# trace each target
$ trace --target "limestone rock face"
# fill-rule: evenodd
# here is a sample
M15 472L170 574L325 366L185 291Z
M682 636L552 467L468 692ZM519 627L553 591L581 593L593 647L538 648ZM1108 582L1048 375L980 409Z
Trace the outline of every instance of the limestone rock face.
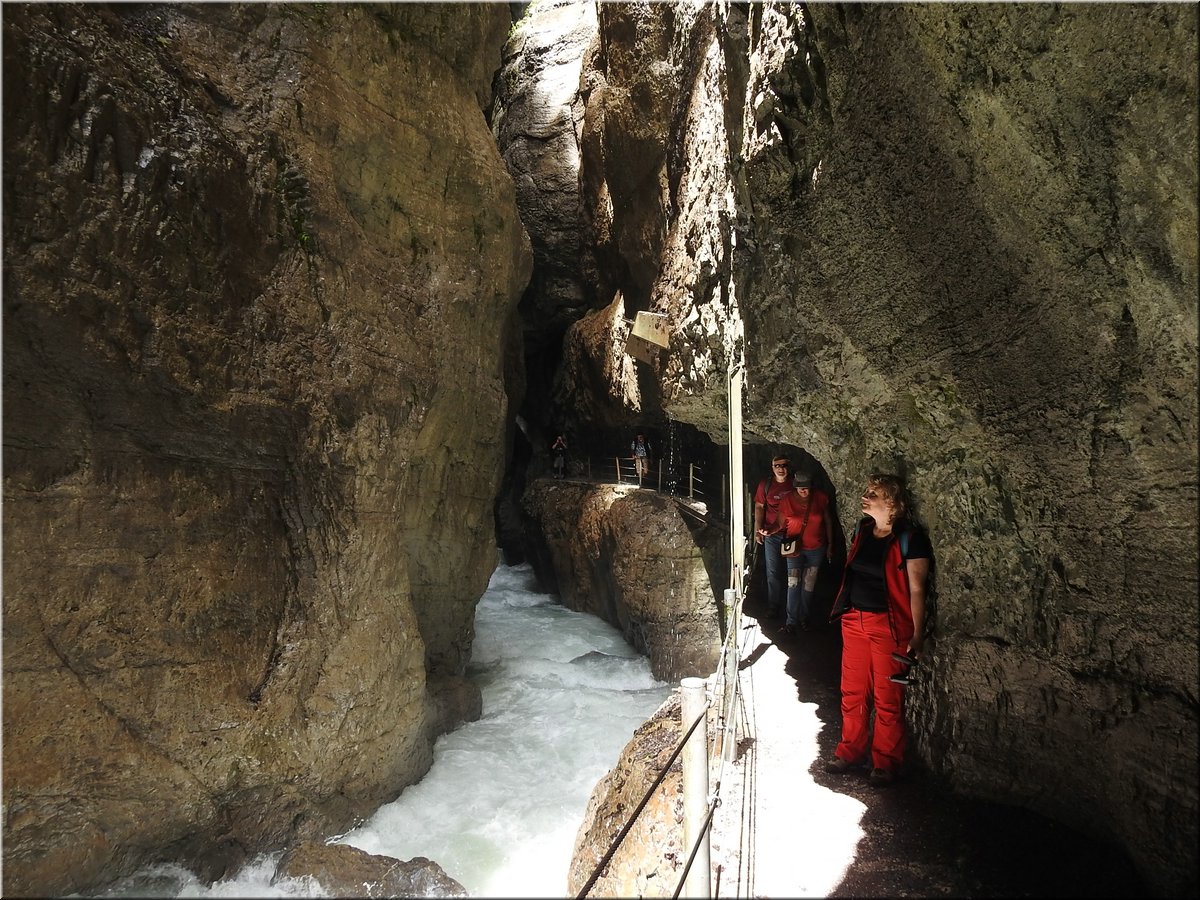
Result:
M584 115L580 89L585 55L597 32L595 4L576 0L544 0L531 6L514 27L504 48L504 63L497 77L497 101L491 122L497 142L516 187L518 207L531 237L537 278L532 281L520 305L527 352L534 352L542 343L559 341L565 328L591 305L583 292L592 282L586 278L588 251L580 225L581 202L579 129Z
M571 609L592 613L621 629L629 643L649 657L655 678L668 681L690 676L705 677L714 672L720 649L720 615L716 590L728 583L727 535L719 529L699 524L690 525L672 498L652 491L564 480L538 479L531 484L524 497L531 561L541 581Z
M496 512L498 542L509 564L525 560L520 507L529 469L545 459L550 445L567 422L548 423L537 413L550 407L563 332L595 303L591 294L595 265L581 225L580 130L583 114L580 81L586 55L596 36L596 13L591 0L543 0L526 6L504 45L503 63L496 77L496 101L490 118L497 144L514 183L521 219L530 234L536 273L520 301L521 364L512 366L518 374L525 408L536 412L517 419L520 410L513 409L508 444L512 450Z
M273 882L285 878L311 878L318 882L326 896L344 898L446 897L467 897L467 893L461 884L447 874L438 864L423 857L417 857L407 861L369 853L348 845L307 842L287 852L279 861Z
M4 9L4 895L45 895L84 890L154 860L178 860L213 878L249 854L343 827L419 778L430 764L433 735L478 710L478 692L461 680L472 637L473 609L496 563L491 508L501 473L506 402L502 363L514 311L532 262L508 178L481 110L508 23L507 7L481 5L467 14L358 5L16 6Z
M1196 891L1198 688L1197 665L1197 12L1187 6L770 4L703 8L671 4L603 4L583 127L585 208L598 258L611 260L628 309L651 308L672 322L671 348L656 373L664 412L722 439L727 368L744 353L748 385L744 413L749 440L800 446L818 460L831 481L842 532L848 534L859 512L855 499L872 469L904 475L935 547L935 637L909 705L917 752L967 794L1020 804L1124 846L1157 891L1185 895Z

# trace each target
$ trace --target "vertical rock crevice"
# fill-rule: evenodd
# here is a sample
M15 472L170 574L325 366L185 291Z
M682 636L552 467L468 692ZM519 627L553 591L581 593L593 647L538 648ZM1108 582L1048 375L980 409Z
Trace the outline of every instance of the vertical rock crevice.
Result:
M748 7L604 4L584 83L582 203L605 291L619 291L622 311L646 309L668 317L672 343L638 394L655 398L664 415L720 441L725 429L725 378L740 323L744 328L748 387L744 421L750 446L791 445L819 461L832 490L854 496L873 469L902 474L934 543L937 565L936 639L909 702L917 752L966 794L1023 805L1126 848L1150 883L1167 894L1186 894L1195 887L1197 690L1196 469L1196 14L1183 8L995 7L753 4ZM586 319L571 330L559 378L574 409L606 411L620 393L593 376L620 323ZM853 527L857 507L839 509L841 532ZM1167 809L1186 811L1183 830L1167 825ZM618 406L606 430L634 419Z

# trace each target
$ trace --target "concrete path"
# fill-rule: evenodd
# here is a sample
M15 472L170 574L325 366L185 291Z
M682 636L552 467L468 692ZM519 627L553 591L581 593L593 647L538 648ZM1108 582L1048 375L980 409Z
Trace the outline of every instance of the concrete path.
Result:
M764 897L829 896L842 879L863 833L860 823L866 808L862 801L819 784L809 772L819 764L819 734L823 728L816 703L798 696L795 681L786 672L789 657L750 620L741 676L744 706L742 754L724 778L722 796L734 798L720 807L716 821L722 851L714 850L713 859L724 867L713 890L715 896ZM734 847L734 834L741 851Z

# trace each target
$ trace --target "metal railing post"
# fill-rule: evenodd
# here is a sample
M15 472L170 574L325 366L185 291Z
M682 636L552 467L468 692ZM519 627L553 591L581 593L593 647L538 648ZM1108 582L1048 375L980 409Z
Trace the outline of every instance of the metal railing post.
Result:
M684 799L684 849L690 848L700 841L693 863L687 875L685 896L693 898L709 898L711 879L710 840L706 827L709 789L706 722L701 722L688 740L682 756ZM705 679L697 677L686 677L681 680L682 706L682 724L685 729L700 717L706 715Z
M729 588L724 591L725 610L727 619L727 634L734 636L730 642L730 650L722 655L721 664L724 668L725 693L722 699L722 726L718 756L727 763L732 763L736 752L737 710L737 685L739 658L737 637L740 633L741 600L737 588Z

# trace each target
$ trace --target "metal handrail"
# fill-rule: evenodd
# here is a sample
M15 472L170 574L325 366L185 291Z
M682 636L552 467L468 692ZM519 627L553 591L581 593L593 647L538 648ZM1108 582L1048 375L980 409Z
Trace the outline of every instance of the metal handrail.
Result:
M606 456L608 457L586 457L586 475L589 480L593 479L621 484L638 483L644 486L654 484L659 492L663 492L663 484L664 472L662 459L655 460L652 464L650 472L639 481L636 469L636 457ZM688 463L686 472L681 479L687 486L687 490L682 494L692 499L706 499L709 495L703 488L706 483L703 477L703 468L695 463ZM725 474L721 474L721 497L724 504Z
M741 695L738 673L741 598L734 588L726 593L735 593L735 601L730 612L731 621L726 633L711 696L706 701L704 710L699 714L679 741L666 763L594 869L586 884L577 895L577 900L585 898L605 869L654 793L659 787L698 726L707 716L717 695L721 696L720 729L722 736L721 764L715 788L710 795L708 812L691 849L674 896L678 897L703 840L708 837L724 780L725 767L732 762L732 749L736 744L736 726L736 719L733 712ZM706 751L706 755L712 754L710 746Z
M671 767L698 726L707 716L708 708L706 704L705 709L698 715L683 737L678 743L664 767L632 813L629 819L614 839L608 850L597 864L587 882L577 895L577 900L582 900L594 885L606 867L654 793L665 778Z
M703 841L708 834L712 824L712 820L716 809L720 802L719 797L715 796L710 801L707 815L696 840L681 873L679 882L672 896L673 900L679 897L685 884L692 865Z

